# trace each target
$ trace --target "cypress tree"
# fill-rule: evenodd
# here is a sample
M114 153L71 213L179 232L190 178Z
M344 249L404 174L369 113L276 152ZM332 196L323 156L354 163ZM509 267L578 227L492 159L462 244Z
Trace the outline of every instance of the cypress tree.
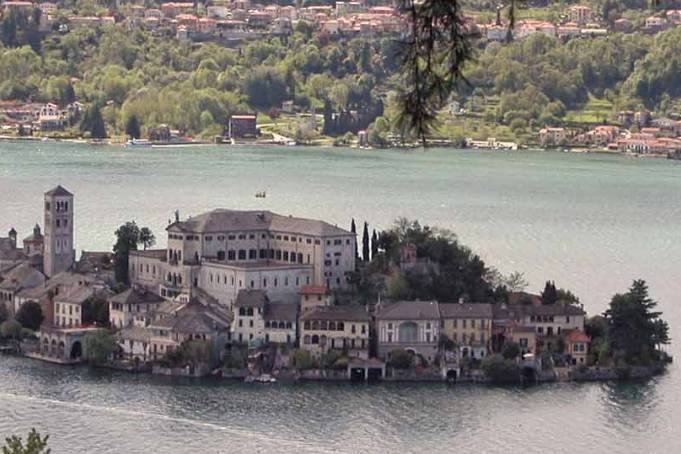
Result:
M548 305L552 305L556 303L558 299L558 295L555 283L551 281L547 281L544 289L541 296L543 304Z
M132 139L139 139L141 136L141 130L138 117L134 113L127 119L126 126L125 130L127 135Z
M371 254L372 258L375 258L378 254L378 238L376 230L374 229L372 234L371 241Z
M354 240L353 238L354 244L354 248L355 258L357 262L359 260L358 247L357 249L356 224L354 218L352 218L351 225L351 231L354 235Z
M366 222L364 223L363 238L363 260L366 261L370 261L371 257L370 256L370 240L368 230L368 223Z
M107 134L106 129L102 115L100 110L98 106L94 106L90 116L91 126L90 131L92 139L101 139L105 138Z

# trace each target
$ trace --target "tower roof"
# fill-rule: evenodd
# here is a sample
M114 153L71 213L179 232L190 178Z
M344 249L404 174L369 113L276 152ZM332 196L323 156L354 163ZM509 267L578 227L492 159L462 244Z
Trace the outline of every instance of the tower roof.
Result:
M45 195L50 196L73 196L73 194L71 193L62 186L60 185L57 186L51 190L46 192Z

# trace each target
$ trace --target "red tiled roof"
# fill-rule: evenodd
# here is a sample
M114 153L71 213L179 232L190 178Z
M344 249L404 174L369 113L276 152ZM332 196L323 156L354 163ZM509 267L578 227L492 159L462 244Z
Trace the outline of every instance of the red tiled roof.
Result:
M583 342L588 343L592 339L580 330L574 329L576 330L570 330L564 337L565 342L572 343L579 342Z
M322 285L308 285L303 287L300 291L300 294L315 295L324 295L328 294L328 289L326 286Z

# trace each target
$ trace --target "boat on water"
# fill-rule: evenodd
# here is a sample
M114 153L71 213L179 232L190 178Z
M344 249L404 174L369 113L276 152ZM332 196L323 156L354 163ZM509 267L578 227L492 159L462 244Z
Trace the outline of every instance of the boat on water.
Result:
M276 383L276 378L273 377L269 374L262 374L258 376L253 376L251 375L247 376L244 380L245 383L256 383L265 384Z
M150 147L152 146L152 142L146 139L132 139L130 140L129 140L125 143L125 147Z

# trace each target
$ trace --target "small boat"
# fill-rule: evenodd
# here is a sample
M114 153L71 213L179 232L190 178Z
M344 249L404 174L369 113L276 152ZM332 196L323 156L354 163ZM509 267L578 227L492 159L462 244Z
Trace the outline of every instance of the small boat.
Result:
M258 198L266 198L266 191L259 191L255 193L255 197Z
M131 139L133 140L129 140L125 143L125 147L150 147L152 146L152 142L148 140L144 139Z
M244 382L247 383L255 383L266 384L275 383L277 379L268 374L262 374L258 376L254 376L250 375L246 377L245 376Z
M276 378L275 378L268 374L261 374L260 376L256 377L255 381L258 383L267 384L276 382Z

